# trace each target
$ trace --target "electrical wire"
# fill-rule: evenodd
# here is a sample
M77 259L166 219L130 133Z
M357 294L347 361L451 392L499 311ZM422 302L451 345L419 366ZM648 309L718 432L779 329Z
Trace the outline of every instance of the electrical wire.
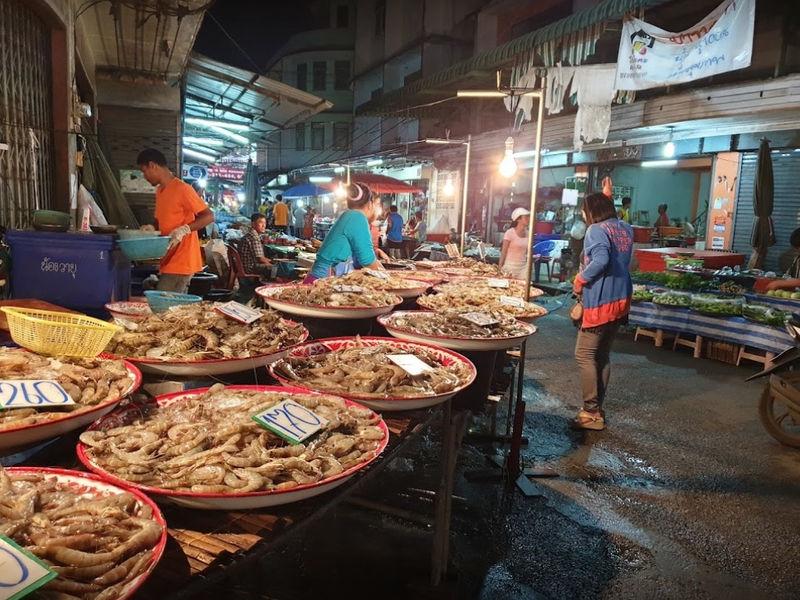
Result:
M249 63L253 66L256 73L263 75L263 69L255 61L222 25L213 14L210 10L207 15L217 26L222 32Z

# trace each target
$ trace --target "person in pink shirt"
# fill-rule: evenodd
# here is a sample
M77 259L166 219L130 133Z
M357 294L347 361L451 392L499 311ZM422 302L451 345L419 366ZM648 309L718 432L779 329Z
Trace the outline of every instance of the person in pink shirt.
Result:
M512 226L504 233L502 244L499 265L504 272L517 279L526 279L529 267L530 251L528 244L528 230L530 219L530 211L520 207L515 209L511 214Z

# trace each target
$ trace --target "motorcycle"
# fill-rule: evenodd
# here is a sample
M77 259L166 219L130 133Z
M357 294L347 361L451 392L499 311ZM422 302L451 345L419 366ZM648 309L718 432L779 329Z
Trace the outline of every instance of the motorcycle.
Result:
M784 445L800 448L800 368L800 318L794 316L784 325L796 344L775 357L771 365L767 368L745 380L749 381L768 376L770 376L759 401L759 417L764 427L771 436Z

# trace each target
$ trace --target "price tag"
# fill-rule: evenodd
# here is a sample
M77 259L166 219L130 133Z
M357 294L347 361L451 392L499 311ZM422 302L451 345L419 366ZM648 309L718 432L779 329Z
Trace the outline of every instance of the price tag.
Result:
M506 279L493 278L489 278L487 282L488 287L494 288L498 288L507 289L510 285L508 280Z
M390 278L386 272L372 269L364 268L366 269L362 269L365 273L376 278L384 280L389 280Z
M466 313L463 313L458 316L477 325L482 327L496 324L499 322L496 318L489 314L481 312L470 312Z
M296 445L309 438L327 425L328 421L307 408L292 400L286 400L252 417L259 425L271 431L291 444Z
M484 242L478 242L477 247L481 260L484 260L486 256L485 247Z
M390 354L386 357L413 377L418 376L425 372L433 370L430 366L412 354Z
M217 306L216 309L223 314L228 317L245 324L250 324L261 318L263 316L260 310L254 309L237 302L231 301Z
M40 408L74 405L74 401L57 381L47 380L0 380L0 409L27 408L33 407Z
M19 546L6 536L0 536L0 600L17 600L31 593L57 577L57 573L51 570L39 559Z
M460 257L459 249L457 245L453 243L449 243L445 245L445 250L449 258L456 258Z
M521 308L525 308L525 301L521 298L510 296L500 296L499 300L501 304Z
M332 288L335 292L344 293L363 293L365 289L359 286L351 285L337 284L332 286Z

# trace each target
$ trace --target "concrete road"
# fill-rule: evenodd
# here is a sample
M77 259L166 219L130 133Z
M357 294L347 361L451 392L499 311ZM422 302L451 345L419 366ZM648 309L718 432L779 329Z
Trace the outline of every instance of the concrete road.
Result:
M417 521L385 515L353 506L342 508L280 554L268 558L260 571L224 590L232 597L306 598L321 597L376 598L478 598L482 600L551 598L694 599L800 598L800 451L782 447L762 430L755 408L762 384L742 382L757 366L737 367L692 357L687 352L653 348L652 341L633 342L631 334L623 334L614 346L612 379L607 404L608 430L583 434L567 427L579 404L577 373L572 356L575 332L562 310L539 321L540 331L531 342L525 383L527 459L556 468L560 478L536 481L541 498L523 498L516 490L492 483L470 483L460 475L456 488L450 580L439 589L426 588L431 530ZM439 445L436 433L424 437L406 458L395 463L365 496L426 515L432 514L431 497L418 489L434 489ZM459 471L485 467L487 447L464 446Z

